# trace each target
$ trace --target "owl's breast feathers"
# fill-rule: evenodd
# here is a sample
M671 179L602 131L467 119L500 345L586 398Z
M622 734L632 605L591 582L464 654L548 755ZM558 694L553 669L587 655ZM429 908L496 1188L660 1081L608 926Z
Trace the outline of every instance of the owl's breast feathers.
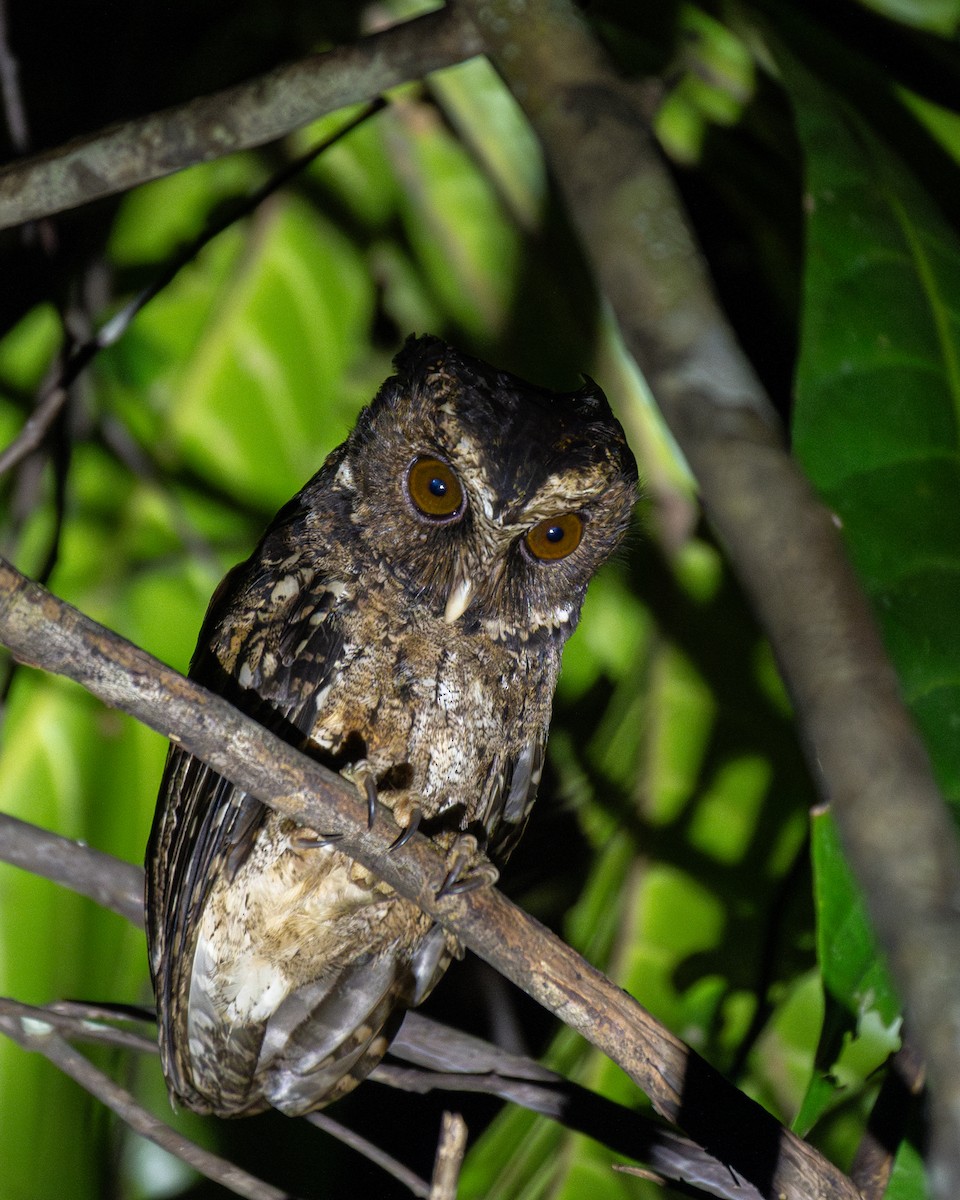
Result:
M181 750L171 749L148 858L164 868L151 873L148 904L163 1057L172 1095L196 1110L243 1116L269 1105L297 1114L333 1100L355 1085L380 1060L405 1008L423 1000L460 948L419 910L312 831L297 828ZM213 600L191 673L281 735L337 769L364 759L377 782L379 798L404 825L420 807L422 827L444 851L468 830L499 860L512 850L529 813L540 778L557 661L510 648L418 612L397 621L407 598L389 572L367 572L362 580L349 569L335 540L323 556L295 553L281 527Z

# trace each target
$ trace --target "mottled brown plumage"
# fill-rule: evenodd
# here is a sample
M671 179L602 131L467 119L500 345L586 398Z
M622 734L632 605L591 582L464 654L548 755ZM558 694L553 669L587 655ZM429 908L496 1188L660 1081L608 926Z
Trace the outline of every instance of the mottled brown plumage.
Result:
M193 676L380 798L404 826L418 822L455 867L483 878L483 863L503 861L523 829L536 793L562 646L577 622L588 580L625 531L635 495L636 467L604 398L592 384L573 394L551 394L460 354L433 337L409 341L388 380L346 441L275 519L250 558L227 575L211 602L191 669ZM272 1106L294 1115L322 1106L356 1085L382 1056L404 1010L424 999L459 949L451 935L320 836L278 816L175 746L170 750L147 856L147 908L151 971L156 989L163 1065L172 1098L200 1112L242 1116Z

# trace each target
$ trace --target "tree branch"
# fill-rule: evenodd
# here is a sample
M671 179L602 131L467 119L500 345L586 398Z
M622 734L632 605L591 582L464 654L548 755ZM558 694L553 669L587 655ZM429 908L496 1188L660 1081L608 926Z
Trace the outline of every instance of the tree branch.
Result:
M444 1112L429 1196L429 1200L456 1200L460 1171L465 1153L468 1133L466 1124L460 1114Z
M249 1174L242 1169L197 1145L146 1110L133 1096L98 1069L83 1055L71 1046L30 1006L3 998L0 1002L0 1030L26 1050L39 1052L113 1111L137 1132L236 1194L254 1200L294 1200L294 1198Z
M856 1200L852 1183L809 1146L783 1128L660 1025L629 996L538 923L492 889L435 898L445 872L442 858L427 839L417 834L402 847L390 850L400 831L388 809L380 805L373 829L366 829L365 812L353 786L288 745L226 702L87 618L0 560L0 639L22 662L71 677L109 705L121 708L199 756L235 784L303 825L343 834L338 846L455 933L461 941L621 1066L647 1094L658 1111L763 1194L789 1200Z
M436 1090L479 1093L495 1096L561 1123L565 1128L585 1134L615 1152L649 1165L663 1179L687 1184L723 1200L766 1200L748 1181L732 1176L726 1166L694 1143L655 1120L587 1090L529 1058L514 1054L416 1012L408 1012L388 1051L390 1057L413 1065L378 1064L369 1078L378 1083L421 1095ZM56 1001L43 1006L27 1006L0 997L0 1014L29 1015L34 1021L58 1029L69 1042L84 1042L158 1056L156 1036L125 1027L130 1021L154 1023L154 1015L125 1005L107 1006L75 1001ZM426 1196L430 1185L367 1140L319 1112L306 1118L401 1180L414 1194ZM71 854L81 858L87 847L70 842ZM130 865L112 860L119 869Z
M142 930L144 923L143 870L95 849L70 840L9 815L0 813L0 859L70 888L127 919Z
M936 1141L933 1177L944 1200L960 1195L960 854L954 827L934 781L927 753L907 714L866 599L849 565L834 521L784 448L772 407L720 311L673 187L638 108L569 0L460 0L481 29L489 53L534 126L603 289L613 306L628 348L636 359L699 483L705 508L774 646L793 700L812 770L833 809L849 859L863 890L930 1071Z
M475 55L481 47L471 25L449 9L441 9L342 47L277 68L242 85L103 130L37 156L15 162L0 170L0 229L70 209L99 198L112 195L195 164L273 141L327 113L377 96L392 87Z

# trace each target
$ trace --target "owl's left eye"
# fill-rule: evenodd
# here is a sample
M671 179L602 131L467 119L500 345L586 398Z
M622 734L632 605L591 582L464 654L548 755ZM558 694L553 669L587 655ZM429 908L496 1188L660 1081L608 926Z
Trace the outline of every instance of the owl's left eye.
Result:
M566 557L574 551L580 543L583 531L583 521L577 514L569 513L556 518L549 518L540 522L528 531L524 539L527 549L535 558L545 561L557 561Z
M415 460L408 470L407 479L407 492L414 507L423 515L437 521L450 520L461 515L464 505L464 494L457 475L449 465L441 460L430 456L424 456Z

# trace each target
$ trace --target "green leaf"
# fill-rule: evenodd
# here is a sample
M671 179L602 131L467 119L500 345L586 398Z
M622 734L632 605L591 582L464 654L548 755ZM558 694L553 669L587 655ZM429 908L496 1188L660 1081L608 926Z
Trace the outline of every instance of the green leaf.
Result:
M825 1015L817 1052L816 1068L794 1125L803 1134L838 1100L840 1091L860 1085L899 1045L900 1005L884 960L881 955L860 892L845 859L831 815L822 809L813 815L811 826L811 849L814 872L817 951L826 1003Z
M952 615L960 604L960 243L917 181L857 114L787 58L783 60L806 162L808 203L803 334L797 373L793 429L796 454L842 525L852 557L873 604L909 703L926 739L942 786L953 803L960 802L960 747L953 716L960 701L960 645Z
M897 1152L890 1181L884 1194L884 1200L929 1200L930 1195L922 1156L912 1142L906 1141L901 1144Z
M924 30L949 36L955 32L960 21L960 3L956 0L859 0L867 7L893 20Z
M75 685L21 671L15 682L5 719L4 752L0 762L0 787L4 811L62 834L80 838L130 861L139 861L163 749L162 740L129 719L107 712ZM0 993L40 1005L67 996L135 1003L147 998L147 983L144 937L123 919L54 884L13 867L0 864L0 909L11 917L0 924ZM4 1195L41 1198L62 1197L67 1179L71 1197L96 1199L102 1193L96 1153L106 1153L103 1109L38 1054L28 1054L3 1038L0 1042L0 1145Z
M220 299L181 378L171 415L173 432L193 463L229 488L276 508L298 490L321 464L321 447L328 451L341 441L360 402L356 383L348 374L362 347L356 335L373 303L373 288L360 255L342 235L299 202L288 201L269 208L250 254L222 283ZM328 411L334 397L341 410Z

